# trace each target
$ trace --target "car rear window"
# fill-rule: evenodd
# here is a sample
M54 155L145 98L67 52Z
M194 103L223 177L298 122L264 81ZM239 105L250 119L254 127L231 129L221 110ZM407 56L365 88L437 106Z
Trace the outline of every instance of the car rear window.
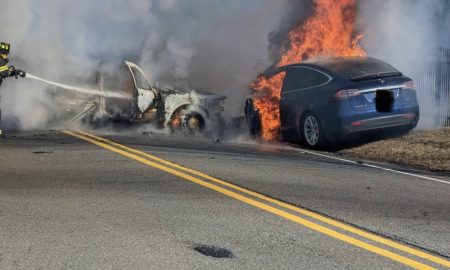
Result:
M374 58L366 57L354 57L350 58L340 58L320 61L316 63L338 74L339 75L351 80L361 80L373 78L377 78L391 76L397 76L402 74L399 71L389 64L380 60Z

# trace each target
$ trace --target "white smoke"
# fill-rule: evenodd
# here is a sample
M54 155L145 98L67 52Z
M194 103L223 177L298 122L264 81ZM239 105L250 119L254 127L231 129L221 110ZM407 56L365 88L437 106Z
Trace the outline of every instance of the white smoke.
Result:
M170 86L181 86L228 95L226 114L233 116L242 115L243 98L248 95L247 86L259 73L272 64L268 50L274 46L268 39L280 39L272 31L286 28L287 22L301 21L311 10L311 0L298 1L286 0L227 0L138 0L122 1L118 0L76 1L44 0L23 0L2 2L2 19L8 26L0 28L0 39L12 43L11 64L44 78L70 84L80 83L79 78L91 76L99 66L116 67L123 59L138 62L154 83ZM391 0L381 1L361 0L359 4L358 26L365 37L362 44L369 54L391 63L407 75L414 77L417 67L432 62L432 53L437 46L450 47L450 15L449 1ZM53 115L61 113L52 107L52 97L45 93L46 86L32 81L7 79L1 87L3 116L9 126L25 129L44 128ZM427 106L434 105L433 97L421 94L421 102ZM420 124L424 126L432 122L424 115Z
M418 94L422 113L419 127L426 128L436 127L437 122L433 110L436 106L433 93L426 89L426 85L433 84L434 75L430 75L426 80L431 82L421 82L419 74L423 73L424 69L435 64L435 52L438 47L450 48L450 1L444 0L423 1L419 0L388 0L384 1L362 0L359 5L360 11L358 18L361 30L364 34L363 46L367 51L369 55L382 59L395 66L407 76L411 77L418 83ZM449 100L440 105L449 104Z
M11 63L17 67L41 77L68 84L80 84L79 78L91 76L100 65L109 66L118 66L123 59L139 62L153 82L169 86L181 86L205 90L227 95L228 115L242 115L243 98L247 93L247 86L256 76L263 66L269 66L267 50L269 43L267 39L270 32L278 28L285 8L285 1L257 0L242 1L238 0L221 1L217 0L138 0L122 1L118 0L78 1L43 0L23 0L2 2L2 19L8 26L0 28L0 39L12 43ZM10 78L5 81L1 88L3 116L9 126L24 129L44 128L53 115L61 113L52 108L52 97L46 94L45 90L47 86L26 80L14 80Z

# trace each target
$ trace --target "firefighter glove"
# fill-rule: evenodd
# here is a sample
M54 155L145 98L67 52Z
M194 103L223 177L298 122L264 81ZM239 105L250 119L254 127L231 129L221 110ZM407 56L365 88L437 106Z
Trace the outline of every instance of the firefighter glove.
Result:
M16 70L14 66L10 66L9 68L10 76L14 76L17 80L18 76Z

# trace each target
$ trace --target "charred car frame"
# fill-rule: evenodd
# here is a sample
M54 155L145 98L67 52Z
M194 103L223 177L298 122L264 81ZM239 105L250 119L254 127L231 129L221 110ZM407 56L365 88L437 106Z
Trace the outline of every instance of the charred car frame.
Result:
M160 128L169 127L174 131L179 130L202 131L206 128L224 124L222 113L224 109L225 96L218 95L211 93L192 90L184 90L159 87L150 84L148 78L139 66L131 62L124 62L125 72L121 72L120 75L114 74L97 74L96 79L100 90L109 89L117 89L117 85L122 89L116 91L130 97L127 99L103 96L101 96L92 101L76 116L71 119L71 121L81 120L86 121L95 126L100 126L111 122L132 123L151 123Z

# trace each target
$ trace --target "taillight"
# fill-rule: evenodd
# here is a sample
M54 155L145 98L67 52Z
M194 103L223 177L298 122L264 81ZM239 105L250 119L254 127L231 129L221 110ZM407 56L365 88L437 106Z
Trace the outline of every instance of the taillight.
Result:
M404 83L403 82L402 89L416 90L415 89L415 85L413 81L409 81Z
M333 95L335 99L342 100L348 99L355 96L359 95L358 91L360 91L357 89L349 89L345 90L342 90L337 92Z

